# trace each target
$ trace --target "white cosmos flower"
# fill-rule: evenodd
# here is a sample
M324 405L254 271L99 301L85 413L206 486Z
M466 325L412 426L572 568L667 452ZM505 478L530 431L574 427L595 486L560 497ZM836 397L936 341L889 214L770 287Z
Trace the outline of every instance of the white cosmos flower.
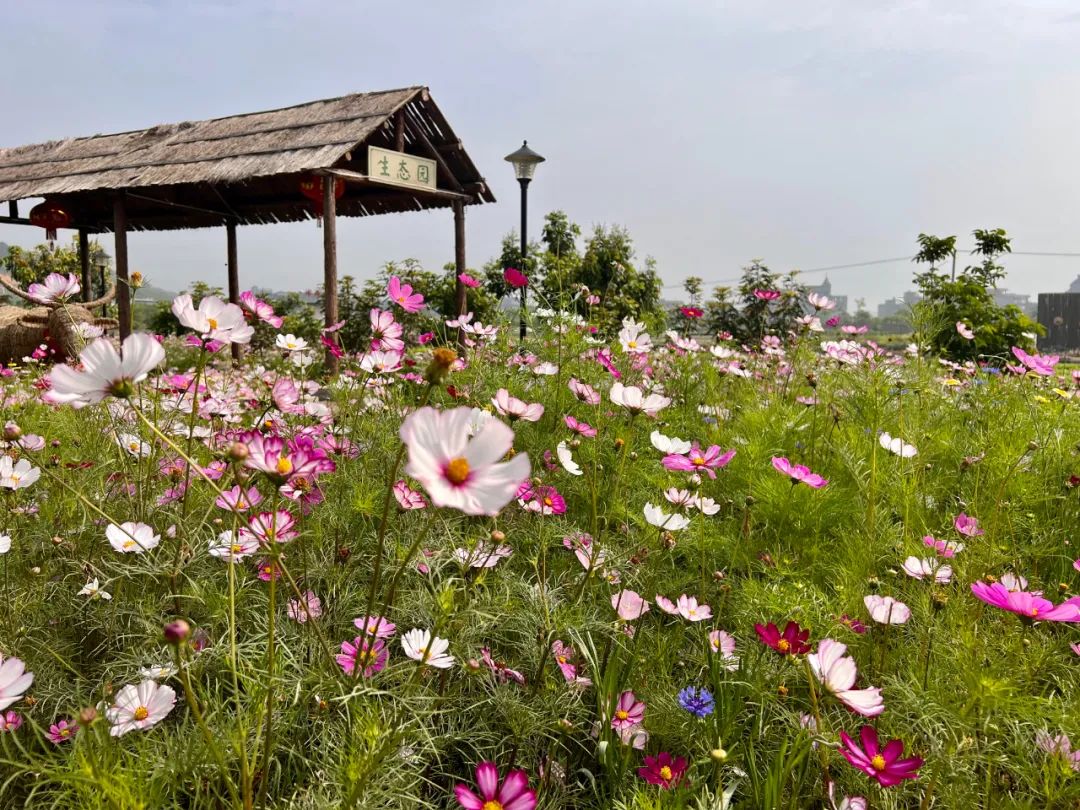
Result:
M655 429L650 435L650 440L655 449L666 454L675 454L682 455L688 453L691 448L691 442L675 438L670 438L662 434Z
M11 536L4 532L0 532L0 554L7 553L11 547Z
M402 644L403 650L408 657L412 659L439 669L446 669L454 665L454 657L448 654L449 641L438 637L433 637L429 630L415 628L405 633L402 638Z
M903 441L898 437L894 438L890 434L883 432L879 438L879 445L888 451L903 458L909 458L917 455L917 449L912 445Z
M301 351L307 348L308 344L306 340L290 333L284 335L279 333L275 339L275 346L279 349L286 351Z
M663 512L661 508L650 503L646 503L644 510L644 514L646 519L649 524L669 531L678 531L686 528L689 524L689 519L682 515L676 514L669 515Z
M139 673L142 678L158 681L168 678L177 673L176 667L168 664L160 664L140 668Z
M512 447L514 436L513 430L500 420L490 419L471 440L467 430L473 418L472 408L462 407L442 412L427 406L410 414L401 426L400 437L408 449L409 458L405 473L422 484L436 506L452 507L470 515L495 515L516 495L519 485L530 475L530 465L526 453L519 453L507 462L500 461Z
M533 367L533 373L537 375L546 376L552 376L558 374L558 366L550 362L542 362Z
M255 553L259 550L259 540L254 534L243 532L239 537L235 536L232 530L227 530L220 533L216 539L210 541L209 552L212 556L231 562L238 562Z
M452 555L460 564L475 568L491 568L503 559L507 558L513 554L512 548L505 544L490 544L481 540L474 549L456 548Z
M872 619L876 622L883 624L904 624L910 619L910 610L908 606L892 597L872 594L864 597L864 603Z
M41 473L40 469L32 466L28 459L22 459L15 463L9 455L0 456L0 488L14 490L22 489L30 486L38 480Z
M45 401L55 404L70 404L76 408L100 402L107 396L130 397L134 392L134 385L142 380L165 359L164 349L150 334L136 333L126 337L119 354L108 339L100 338L92 341L79 355L84 370L80 372L67 365L55 366L47 377L51 389L42 397Z
M176 695L173 689L166 685L160 685L151 679L146 679L137 685L127 685L118 692L113 706L107 710L106 715L111 725L110 734L116 738L131 731L147 729L157 724L171 712L176 702Z
M560 463L566 471L572 475L579 476L583 474L579 465L574 461L572 452L564 439L557 446L557 455Z
M151 527L143 523L135 522L125 522L119 525L109 524L106 529L106 536L113 548L123 553L143 553L157 546L160 542L160 535L155 533Z
M191 295L183 294L173 300L172 311L182 325L199 333L203 338L228 343L247 344L254 333L254 328L246 322L242 309L238 306L224 301L216 296L207 296L202 299L198 307L194 307Z
M51 273L45 278L43 283L31 283L27 289L27 295L39 303L47 304L66 300L71 298L80 292L81 286L78 279L74 274L62 275L58 273Z
M152 451L151 445L132 433L120 433L117 437L118 444L131 455L138 458L149 456Z
M951 581L952 573L952 567L947 564L942 564L935 558L918 558L910 555L903 564L904 571L910 576L918 580L931 579L938 584L947 584Z
M98 599L108 601L112 599L111 595L101 587L97 578L94 578L85 585L78 593L79 596L86 596L93 600Z
M872 687L861 689L853 689L857 674L857 669L853 658L844 655L847 645L827 638L819 642L817 651L808 655L807 660L815 676L837 699L854 712L865 717L874 717L883 713L885 709L880 689Z
M635 386L625 386L620 382L615 382L609 392L609 397L612 402L634 412L643 412L650 416L654 416L661 410L671 403L670 399L661 395L653 393L646 396L641 389Z
M20 699L33 682L35 674L26 671L24 662L20 659L10 656L6 658L0 653L0 711L6 709Z

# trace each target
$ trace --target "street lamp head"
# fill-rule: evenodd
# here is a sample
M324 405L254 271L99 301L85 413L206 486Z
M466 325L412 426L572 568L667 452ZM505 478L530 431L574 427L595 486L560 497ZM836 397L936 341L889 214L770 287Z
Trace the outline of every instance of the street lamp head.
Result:
M527 141L523 141L522 147L504 158L513 165L516 179L528 181L532 179L537 165L546 159L528 147Z

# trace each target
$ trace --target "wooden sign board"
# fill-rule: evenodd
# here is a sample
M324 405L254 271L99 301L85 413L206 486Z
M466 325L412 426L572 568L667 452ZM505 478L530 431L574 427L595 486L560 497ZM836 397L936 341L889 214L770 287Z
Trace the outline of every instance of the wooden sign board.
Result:
M368 176L371 181L392 185L436 190L436 161L404 153L372 146L368 148Z

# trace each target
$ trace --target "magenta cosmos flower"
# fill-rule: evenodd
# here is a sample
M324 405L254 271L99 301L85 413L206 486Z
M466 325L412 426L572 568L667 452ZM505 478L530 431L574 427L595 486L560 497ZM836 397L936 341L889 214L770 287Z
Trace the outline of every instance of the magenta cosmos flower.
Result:
M684 471L694 473L706 473L712 480L716 478L715 470L725 467L736 454L735 448L722 454L719 446L713 445L703 452L698 444L694 443L687 455L673 454L666 455L662 461L664 468L675 471Z
M638 775L648 783L667 789L678 786L682 781L689 764L684 757L673 757L667 752L660 752L656 757L644 756L644 765L638 768Z
M782 633L779 630L775 624L771 622L765 625L759 623L754 625L756 633L764 644L782 655L798 655L808 652L812 648L806 643L810 633L809 629L801 629L795 621L788 621Z
M521 506L528 511L544 515L560 515L565 513L567 508L564 499L555 487L549 486L534 486L529 482L524 482L518 490L518 501Z
M368 678L379 672L385 667L389 654L385 641L380 638L371 639L360 635L354 639L352 643L346 641L341 643L341 653L335 657L338 664L346 674L351 676L359 669L364 677Z
M702 621L711 618L711 607L706 604L699 604L696 598L682 594L675 603L658 593L654 601L661 610L670 615L678 615L692 622Z
M79 730L79 726L74 723L70 723L66 720L62 720L51 725L46 735L47 739L54 744L61 744L70 741Z
M423 295L414 292L410 285L402 283L398 277L394 276L389 279L387 290L387 295L392 302L402 307L406 312L413 313L419 312L423 309L424 299Z
M564 421L567 427L572 431L586 437L595 437L597 434L597 429L584 422L577 420L574 416L566 415Z
M970 588L976 597L988 604L1035 621L1080 622L1080 596L1074 597L1057 606L1037 593L1020 590L1010 590L1000 582L989 584L980 581L972 584Z
M632 691L626 689L619 697L611 721L611 728L617 731L635 726L640 725L643 719L646 707L645 703L638 700Z
M958 533L968 537L974 537L984 535L985 532L980 528L977 519L962 512L954 519L954 527Z
M772 301L777 299L781 296L781 292L777 290L767 289L755 289L753 292L753 296L759 300L768 301Z
M1013 354L1023 365L1027 369L1040 376L1053 376L1055 372L1055 367L1060 360L1059 356L1049 355L1031 355L1019 348L1014 346L1011 350Z
M814 473L807 467L803 465L792 464L786 457L772 457L772 465L776 470L790 477L794 483L803 483L818 490L824 487L829 483L820 474Z
M910 608L905 604L889 596L882 596L875 594L864 596L864 604L872 619L876 622L887 625L898 624L904 624L910 619L911 613Z
M283 323L283 318L275 314L273 307L268 303L256 297L251 290L240 292L239 300L241 306L257 318L275 328L280 329Z
M884 747L880 747L876 730L870 726L863 726L860 733L862 745L857 744L844 730L839 733L842 741L841 753L853 767L857 768L876 780L883 787L894 786L906 779L917 779L918 770L923 764L923 759L915 757L900 760L904 746L900 740L891 740Z
M590 385L581 382L575 378L571 378L567 384L570 390L578 400L586 404L595 406L599 404L601 399L600 393Z
M454 508L471 515L496 515L516 494L521 482L529 477L530 466L527 454L519 453L507 462L498 461L512 448L514 432L499 420L489 419L474 438L468 438L473 409L462 407L443 412L430 407L425 407L409 415L400 428L400 437L408 449L409 458L405 473L421 483L435 505Z
M528 286L528 277L515 268L506 268L503 275L506 282L513 288L518 289Z
M464 287L475 288L480 287L480 282L471 276L465 273L460 273L457 277Z
M371 335L370 348L373 351L403 352L405 348L404 342L401 338L405 327L400 323L396 322L392 312L373 308L369 314Z
M480 794L475 793L467 786L459 783L455 788L455 796L460 806L468 810L533 810L536 805L536 793L528 787L528 777L523 770L514 770L507 773L501 785L497 766L492 762L482 762L476 766L476 783Z

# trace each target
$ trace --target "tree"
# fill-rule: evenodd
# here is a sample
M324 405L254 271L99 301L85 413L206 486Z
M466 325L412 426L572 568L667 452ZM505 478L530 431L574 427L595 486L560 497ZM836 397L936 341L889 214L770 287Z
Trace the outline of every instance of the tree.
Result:
M5 273L10 276L24 288L33 283L42 281L49 273L58 273L64 275L72 274L81 280L81 264L79 258L78 237L74 236L68 246L43 243L28 250L15 246L10 247L6 256L0 258L0 265ZM97 241L90 241L88 247L91 267L108 264L108 256ZM91 290L91 297L98 297L104 294L103 290L97 294Z
M713 300L707 304L707 325L712 332L728 332L742 343L758 343L766 334L783 335L795 329L797 319L803 315L802 302L805 298L806 288L797 282L797 272L782 275L774 272L755 258L749 266L743 268L741 280L736 292L726 287L716 287Z
M1001 362L1008 358L1011 346L1030 346L1031 341L1024 333L1041 333L1043 329L1014 305L997 306L989 289L1005 276L1004 267L998 263L998 256L1011 251L1011 244L1004 229L973 231L977 246L972 253L983 257L982 263L965 267L955 279L937 271L936 264L942 257L942 250L923 250L914 258L917 263L930 265L929 269L915 274L914 279L923 297L913 309L912 320L918 325L921 339L931 351L957 361L978 360ZM955 237L940 239L920 233L919 245L955 245ZM974 338L966 338L960 331L960 325L974 333Z

